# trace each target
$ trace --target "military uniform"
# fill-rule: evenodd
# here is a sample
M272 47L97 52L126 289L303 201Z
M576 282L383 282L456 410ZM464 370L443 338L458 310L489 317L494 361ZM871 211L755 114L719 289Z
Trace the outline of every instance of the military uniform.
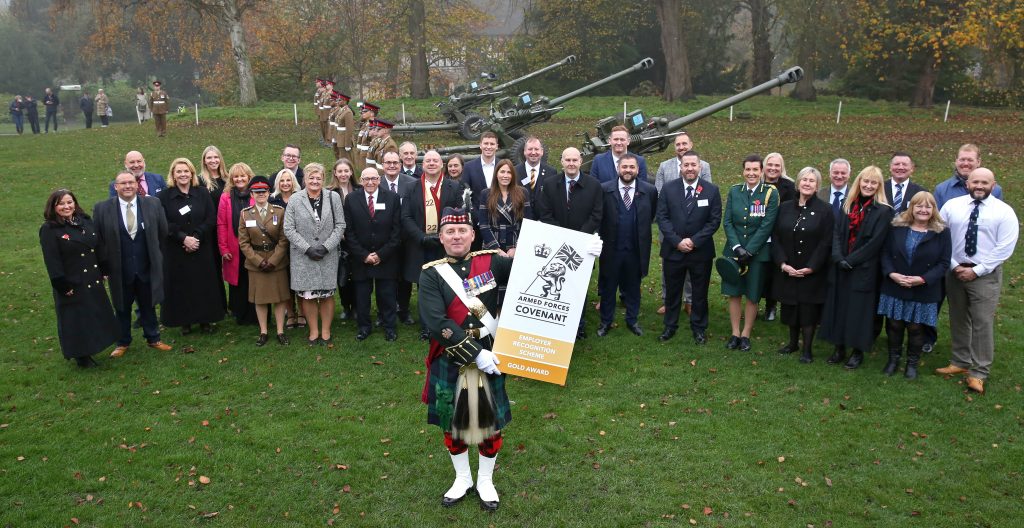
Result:
M354 142L354 115L346 100L341 100L339 110L335 118L336 124L335 128L334 145L335 158L339 159L343 157L351 159L355 145Z
M159 137L165 136L166 132L166 121L169 110L170 102L169 95L162 89L162 85L158 82L154 82L155 89L148 95L148 103L151 113L153 114L156 130Z
M356 174L361 174L361 171L368 166L367 159L367 155L373 139L372 130L374 121L379 107L368 102L363 101L356 104L360 111L360 128L357 136L354 141L355 145L355 153L353 156L353 161Z
M723 257L736 257L733 248L737 245L741 246L753 255L747 271L738 284L727 283L723 279L722 294L729 296L746 296L748 300L755 303L760 300L771 262L770 239L779 207L779 192L773 184L759 183L751 192L744 182L731 186L723 212L723 224L726 235L726 245L722 252Z
M328 129L328 115L330 111L330 107L328 101L328 97L330 92L326 86L326 82L321 79L317 79L319 86L315 93L313 104L318 118L318 122L320 129L322 143L326 144Z
M289 243L284 234L284 217L285 209L281 206L268 203L265 216L261 218L256 205L241 210L238 230L240 251L245 257L245 267L249 272L249 284L248 301L256 304L267 304L289 302L291 298L288 277L289 255ZM260 269L259 264L265 260L275 267L269 271Z
M390 135L390 130L395 126L391 123L378 118L377 125L383 129L375 144L371 149L368 159L372 158L375 166L379 169L383 169L383 157L385 153L392 152L398 153L398 145Z

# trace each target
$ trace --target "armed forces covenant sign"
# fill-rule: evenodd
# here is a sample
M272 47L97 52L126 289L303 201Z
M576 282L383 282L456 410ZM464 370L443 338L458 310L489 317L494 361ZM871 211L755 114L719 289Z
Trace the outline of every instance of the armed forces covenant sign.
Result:
M565 384L580 319L584 309L593 266L593 258L584 252L593 242L595 236L529 220L524 220L496 334L493 352L500 357L502 372L561 385Z

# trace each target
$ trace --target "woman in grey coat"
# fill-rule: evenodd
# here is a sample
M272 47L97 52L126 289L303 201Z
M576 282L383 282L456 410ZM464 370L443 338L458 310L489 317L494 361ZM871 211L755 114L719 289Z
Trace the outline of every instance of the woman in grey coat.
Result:
M338 194L323 189L325 170L320 163L311 163L304 168L306 188L292 194L284 219L284 232L290 243L290 286L301 299L303 313L308 323L310 346L323 345L332 348L331 324L334 313L334 294L337 284L340 247L345 227L342 200Z

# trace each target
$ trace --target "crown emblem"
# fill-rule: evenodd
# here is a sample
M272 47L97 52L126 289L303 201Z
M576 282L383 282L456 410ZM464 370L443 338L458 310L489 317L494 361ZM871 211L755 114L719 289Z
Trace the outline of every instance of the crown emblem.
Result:
M542 243L538 245L535 245L534 250L536 256L538 257L547 258L551 252L551 248Z

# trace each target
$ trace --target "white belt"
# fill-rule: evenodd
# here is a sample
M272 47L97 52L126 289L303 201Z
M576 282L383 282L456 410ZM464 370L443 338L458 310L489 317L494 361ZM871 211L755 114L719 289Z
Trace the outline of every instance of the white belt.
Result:
M322 110L326 110L332 108L329 106L324 106L322 105L318 107Z
M466 293L461 280L452 268L450 264L446 263L437 266L437 270L442 278L454 292L460 300L468 308L472 305ZM484 308L484 312L478 318L484 326L479 329L481 338L494 334L497 326L497 320ZM478 299L475 300L480 303Z
M359 150L368 151L370 147L367 145L358 145L357 147Z
M345 127L337 127L336 125L337 130L340 131L345 131L348 129Z
M329 122L331 126L336 127L338 123L331 121Z

